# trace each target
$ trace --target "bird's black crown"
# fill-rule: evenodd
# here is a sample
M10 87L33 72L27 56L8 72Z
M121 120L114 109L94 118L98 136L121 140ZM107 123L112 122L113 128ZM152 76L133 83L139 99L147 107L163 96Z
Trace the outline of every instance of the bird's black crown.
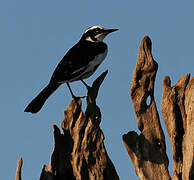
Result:
M93 26L89 28L84 32L84 33L81 39L82 40L86 40L94 42L104 41L103 40L106 36L107 35L110 33L115 31L119 29L108 29L104 28L101 26Z

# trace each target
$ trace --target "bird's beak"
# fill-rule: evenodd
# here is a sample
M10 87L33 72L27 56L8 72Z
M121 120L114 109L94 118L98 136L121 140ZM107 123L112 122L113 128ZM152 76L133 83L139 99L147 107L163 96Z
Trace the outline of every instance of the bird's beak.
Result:
M105 32L108 34L119 30L120 29L105 29Z

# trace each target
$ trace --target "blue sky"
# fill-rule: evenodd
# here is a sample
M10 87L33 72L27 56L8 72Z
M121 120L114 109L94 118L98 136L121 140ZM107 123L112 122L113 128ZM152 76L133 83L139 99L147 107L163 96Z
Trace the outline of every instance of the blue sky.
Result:
M190 0L184 1L179 0L175 1L169 1L165 0L161 2L152 0L146 1L103 1L105 0L91 1L87 0L83 1L67 1L35 0L31 1L21 0L2 0L0 3L0 73L1 90L0 97L1 121L0 132L0 144L1 149L0 157L1 161L0 166L1 171L0 179L14 179L17 161L22 156L24 160L23 171L23 179L33 180L39 178L43 164L49 164L50 158L50 154L53 148L53 142L52 125L55 124L60 128L61 121L64 117L63 112L70 102L71 97L66 85L61 86L49 99L43 108L39 113L34 115L22 112L25 107L40 91L48 82L53 71L58 63L70 47L71 47L78 41L85 29L93 25L101 25L108 28L119 28L119 31L112 34L105 39L109 47L108 55L106 59L93 76L85 81L90 85L94 79L108 68L109 72L102 86L97 100L102 112L102 118L101 127L105 136L105 143L108 153L116 168L121 180L130 179L137 179L133 166L125 149L122 139L122 135L130 130L134 130L138 131L136 124L136 117L132 107L132 103L129 94L129 89L133 72L136 62L139 45L143 36L147 35L152 39L153 47L153 56L159 65L155 86L155 95L158 109L163 127L164 127L160 109L160 105L162 94L162 81L165 75L170 76L173 84L184 74L189 73L193 76L194 70L194 48L193 44L194 40L194 2ZM76 95L85 95L86 91L80 82L72 83L72 88ZM171 150L167 136L167 152L171 157Z

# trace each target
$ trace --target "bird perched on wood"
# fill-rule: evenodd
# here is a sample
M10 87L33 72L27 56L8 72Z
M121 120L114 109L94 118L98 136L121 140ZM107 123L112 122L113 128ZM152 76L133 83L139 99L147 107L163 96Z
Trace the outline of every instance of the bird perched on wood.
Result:
M72 91L69 83L75 81L81 80L85 84L83 80L91 76L102 62L105 58L107 54L107 45L102 41L108 34L118 30L119 29L110 29L104 28L100 26L92 26L85 31L78 43L73 46L66 54L59 63L56 68L48 84L30 103L24 110L26 112L37 113L41 109L45 102L49 97L61 84L66 83L68 87L73 98L75 97Z

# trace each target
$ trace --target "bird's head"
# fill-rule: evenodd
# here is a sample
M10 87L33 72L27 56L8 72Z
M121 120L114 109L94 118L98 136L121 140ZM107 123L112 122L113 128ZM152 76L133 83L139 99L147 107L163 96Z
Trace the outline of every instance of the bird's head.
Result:
M93 26L89 28L84 32L84 33L81 39L84 40L90 41L93 42L99 42L103 41L103 40L109 33L119 30L117 29L110 29L104 28L101 26Z

